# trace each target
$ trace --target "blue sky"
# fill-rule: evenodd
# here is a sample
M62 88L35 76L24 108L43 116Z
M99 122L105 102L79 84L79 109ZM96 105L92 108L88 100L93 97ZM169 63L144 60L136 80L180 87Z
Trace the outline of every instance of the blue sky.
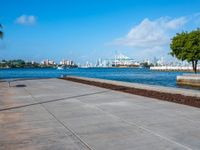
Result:
M63 58L68 59L72 59L80 63L87 61L95 62L97 58L111 58L117 53L122 53L138 60L149 58L164 56L168 58L170 38L176 33L185 30L189 31L200 27L200 0L123 0L38 0L0 0L1 5L0 14L0 22L4 27L5 36L3 41L0 41L0 59L18 59L33 60L40 61L48 58L58 61Z

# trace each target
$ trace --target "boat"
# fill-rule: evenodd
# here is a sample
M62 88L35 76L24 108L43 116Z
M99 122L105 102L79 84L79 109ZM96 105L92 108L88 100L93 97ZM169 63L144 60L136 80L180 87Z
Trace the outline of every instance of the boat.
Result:
M57 70L64 70L64 67L63 66L59 66L58 65Z

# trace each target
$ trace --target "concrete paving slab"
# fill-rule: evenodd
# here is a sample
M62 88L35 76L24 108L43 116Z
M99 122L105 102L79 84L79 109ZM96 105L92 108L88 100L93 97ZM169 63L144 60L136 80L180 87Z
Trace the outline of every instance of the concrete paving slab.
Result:
M80 142L73 138L70 132L68 131L61 125L50 115L40 106L33 106L19 109L0 112L0 150L27 149L25 150L34 149L73 149L75 150L80 149L87 149Z
M188 96L200 97L200 93L199 90L186 89L182 88L178 88L168 87L156 85L151 85L136 83L127 82L111 80L95 78L80 77L76 76L67 76L66 80L67 79L69 78L76 79L84 80L88 81L101 83L105 83L109 84L122 86L127 87L131 87L139 89L143 89L155 91L162 92L166 93L179 94L183 95Z
M5 150L20 149L44 149L77 150L81 149L100 150L156 150L199 150L200 146L199 142L200 138L200 109L193 107L183 105L164 101L160 101L156 99L119 92L97 87L73 82L56 79L44 79L40 80L25 80L17 81L12 83L13 87L9 88L4 82L0 82L0 149ZM17 87L14 85L27 85L23 87ZM3 109L9 107L8 110Z

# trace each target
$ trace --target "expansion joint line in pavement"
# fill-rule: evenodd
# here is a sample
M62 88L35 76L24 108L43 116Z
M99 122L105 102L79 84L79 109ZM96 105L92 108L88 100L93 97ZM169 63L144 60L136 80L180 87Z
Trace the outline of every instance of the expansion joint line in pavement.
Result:
M93 149L79 136L78 135L77 133L70 128L68 127L60 120L51 112L42 104L41 104L44 109L58 122L67 130L71 133L73 137L75 137L76 140L78 140L78 142L88 149L91 150L95 150Z
M83 141L85 140L81 139L82 138L78 136L75 131L74 131L68 127L61 121L51 112L42 104L46 104L44 103L39 103L39 105L43 107L56 121L60 124L68 131L69 131L76 142L80 143L83 147L88 149L89 150L94 150L85 142ZM98 92L87 94L83 94L85 95L84 96L97 94L102 93L108 92L106 91L101 91L103 92ZM36 98L25 88L24 88L27 92L27 93L31 95L31 96L34 100L35 102L37 98ZM82 96L78 95L80 96L75 96L78 97L82 97L83 95ZM56 101L58 101L57 99Z
M131 126L135 126L149 133L158 137L167 141L171 143L173 143L180 146L181 147L187 150L193 150L187 146L186 146L171 139L162 135L151 130L145 127L133 122L128 121L124 119L123 119L120 117L116 115L114 115L114 114L104 110L105 109L100 108L97 106L95 106L96 108L105 113L109 115L113 116L113 118L117 118L116 119L121 121ZM82 103L84 103L83 101Z
M11 107L0 109L0 112L4 111L9 110L17 109L31 106L43 104L48 103L60 101L63 101L75 98L78 98L88 96L99 94L105 93L110 91L112 90L105 90L105 91L90 93L78 95L74 96L61 98L57 99L50 100L41 102L37 102L29 104L17 106ZM32 93L30 93L25 89L32 97L33 99L37 99L35 98L30 94Z

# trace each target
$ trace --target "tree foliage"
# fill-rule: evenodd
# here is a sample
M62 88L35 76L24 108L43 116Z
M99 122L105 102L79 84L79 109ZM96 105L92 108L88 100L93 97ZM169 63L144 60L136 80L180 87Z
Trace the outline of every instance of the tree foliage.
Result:
M190 32L186 32L178 33L172 38L172 41L170 45L171 51L171 55L176 57L178 59L184 61L192 62L193 69L196 74L197 70L197 66L198 62L200 59L200 29L195 30Z
M5 60L0 61L0 68L37 68L41 67L38 63L26 62L23 60L20 59L16 60L7 60L9 61Z

